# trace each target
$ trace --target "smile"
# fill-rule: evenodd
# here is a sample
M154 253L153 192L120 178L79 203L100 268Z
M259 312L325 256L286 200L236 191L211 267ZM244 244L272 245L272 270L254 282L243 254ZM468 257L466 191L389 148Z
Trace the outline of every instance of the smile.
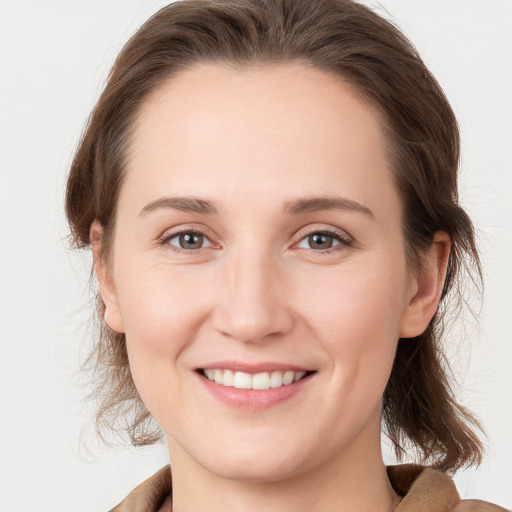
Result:
M248 411L252 413L273 407L290 399L295 396L304 396L304 390L311 387L317 372L306 367L299 367L272 361L254 363L235 361L218 361L206 367L197 367L195 372L204 388L214 397L231 408Z
M273 388L279 388L284 386L288 386L304 378L310 372L300 371L281 371L263 372L255 374L246 373L241 371L235 371L228 369L210 369L202 369L202 374L209 380L226 387L233 387L237 389L266 390Z

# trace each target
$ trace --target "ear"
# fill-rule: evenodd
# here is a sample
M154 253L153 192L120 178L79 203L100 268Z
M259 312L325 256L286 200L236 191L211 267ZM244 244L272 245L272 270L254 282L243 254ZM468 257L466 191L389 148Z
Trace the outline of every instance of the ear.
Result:
M424 254L422 258L422 267L417 275L412 277L405 308L400 327L400 338L409 338L418 336L426 330L437 309L445 281L446 274L451 245L450 236L445 232L439 231L435 233L432 245Z
M94 270L98 280L101 298L105 306L103 316L108 327L112 330L119 333L124 333L124 326L119 305L117 295L108 263L102 252L103 229L96 218L91 225L90 232L90 237L94 263Z

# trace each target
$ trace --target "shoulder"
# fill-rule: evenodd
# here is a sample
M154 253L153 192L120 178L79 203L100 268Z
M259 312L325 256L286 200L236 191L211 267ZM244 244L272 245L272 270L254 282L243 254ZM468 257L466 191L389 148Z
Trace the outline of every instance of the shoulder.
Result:
M441 471L428 467L411 464L404 464L395 466L388 466L387 469L389 478L396 492L404 498L395 509L396 512L508 512L504 508L490 503L478 500L461 500L454 483L450 477Z
M120 503L115 507L108 512L171 512L170 502L171 482L171 471L170 464L162 468L153 475L140 484Z
M462 500L453 510L453 512L511 512L506 509L494 504L484 501L470 499L472 500Z

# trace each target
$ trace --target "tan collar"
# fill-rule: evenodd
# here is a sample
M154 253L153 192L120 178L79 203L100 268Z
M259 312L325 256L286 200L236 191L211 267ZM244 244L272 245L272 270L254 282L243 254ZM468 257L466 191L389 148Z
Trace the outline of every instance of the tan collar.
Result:
M497 512L506 510L486 502L475 500L461 500L453 481L441 471L426 467L410 464L387 466L388 476L396 492L404 497L394 510L394 512ZM113 508L110 512L172 512L172 505L171 494L172 488L171 467L167 465L134 489L120 504Z
M118 505L108 512L172 512L171 501L172 481L170 465L167 465L139 485Z
M453 481L441 471L426 467L410 464L401 464L403 465L389 466L387 468L388 476L396 492L403 497L399 505L395 508L395 512L445 512L452 511L455 506L460 502L460 497Z

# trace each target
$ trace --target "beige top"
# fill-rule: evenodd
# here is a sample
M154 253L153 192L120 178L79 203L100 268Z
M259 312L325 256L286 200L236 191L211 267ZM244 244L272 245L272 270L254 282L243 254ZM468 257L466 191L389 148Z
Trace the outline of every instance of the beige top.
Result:
M441 471L426 467L410 464L387 466L388 475L396 492L403 497L400 503L395 507L394 512L508 512L504 508L490 503L478 500L461 500L453 481ZM120 504L113 508L110 512L172 512L172 505L171 492L172 488L171 467L167 465L134 489Z

